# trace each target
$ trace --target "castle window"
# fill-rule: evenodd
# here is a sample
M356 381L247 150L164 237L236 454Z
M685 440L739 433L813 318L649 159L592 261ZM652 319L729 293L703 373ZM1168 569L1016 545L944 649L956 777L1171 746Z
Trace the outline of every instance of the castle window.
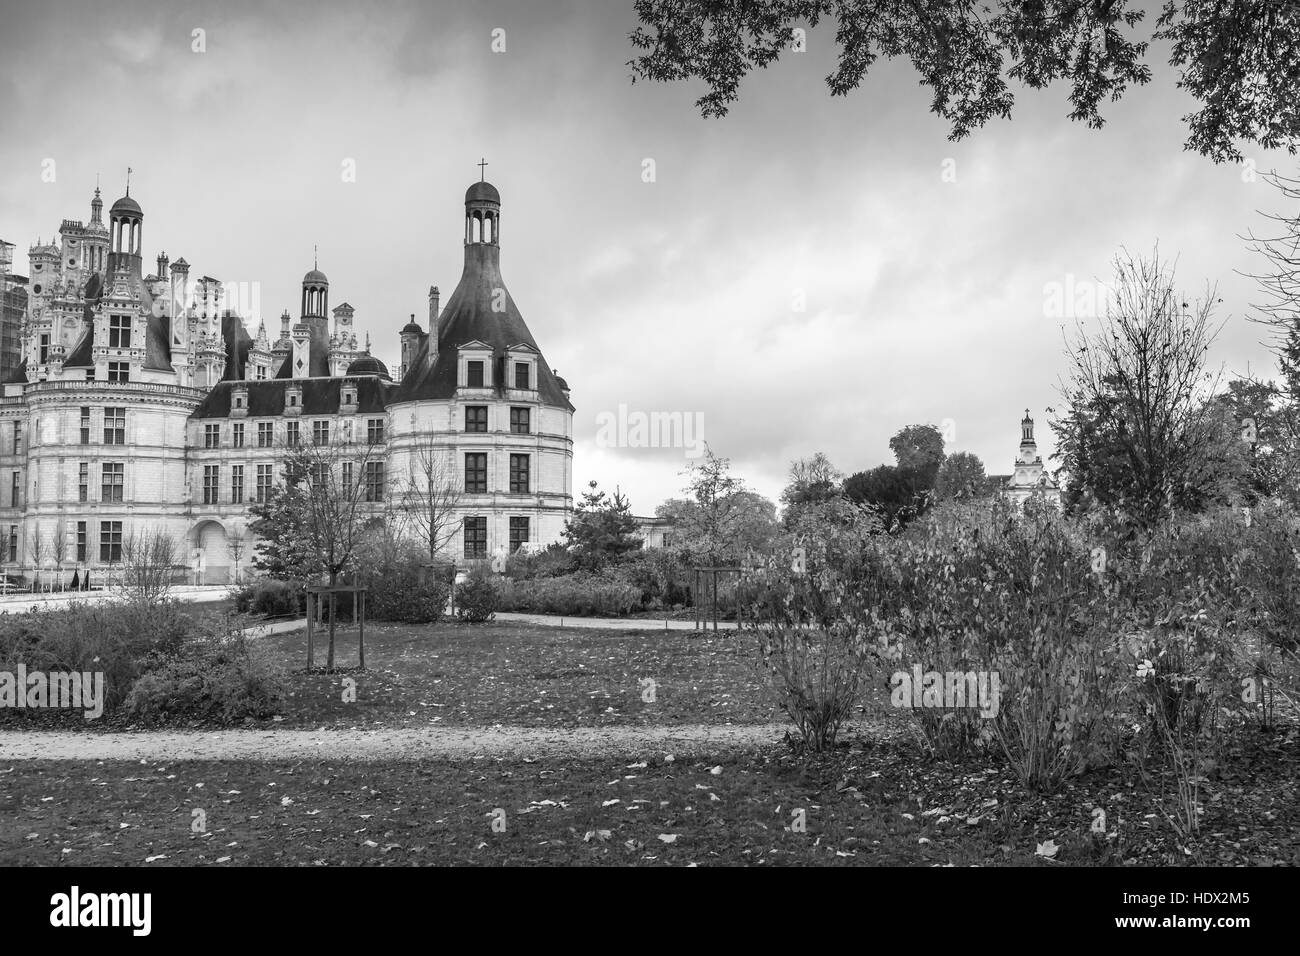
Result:
M465 432L484 432L488 430L487 426L488 410L486 406L465 406Z
M382 444L385 440L385 421L382 419L370 419L367 423L367 440L369 444Z
M9 554L8 559L11 564L17 561L18 540L17 525L10 525L8 550Z
M129 349L131 345L131 320L129 316L113 314L109 319L109 348Z
M102 464L101 487L101 501L108 503L119 503L123 501L124 483L124 462L106 462Z
M530 368L529 363L523 362L515 363L515 388L525 390L530 389Z
M261 365L255 366L255 379L260 380L265 380L267 377L267 368Z
M380 502L384 500L385 477L384 472L384 463L380 461L370 461L365 463L365 501L370 502Z
M80 502L88 502L89 462L80 462L78 474L78 498Z
M127 382L130 380L129 375L129 363L125 362L108 362L108 381L113 382Z
M317 420L312 422L313 443L318 444L327 444L330 439L330 423L326 420Z
M529 454L511 454L510 459L510 493L527 493L529 489Z
M511 553L518 551L521 546L529 540L529 517L510 517L509 522L509 549Z
M255 491L255 501L264 503L268 499L273 483L273 466L269 464L259 464L257 467Z
M257 422L258 446L260 448L272 447L273 443L273 422Z
M530 433L530 409L525 407L512 407L510 410L510 429L512 433L521 434L526 434Z
M113 444L120 445L125 444L125 409L120 407L106 407L104 413L103 443L109 445Z
M15 455L21 454L22 442L22 422L14 422L12 453Z
M300 443L300 435L299 422L295 421L286 422L286 444L290 447L297 447Z
M234 504L239 504L243 502L244 496L244 465L233 465L231 469L231 502Z
M465 493L487 493L487 453L465 453Z
M469 361L467 364L467 386L472 388L477 387L479 388L484 387L484 361Z
M11 491L11 507L16 508L20 506L21 490L21 473L17 471L12 472Z
M39 364L45 364L49 362L49 356L50 338L49 334L42 333L40 337L39 354Z
M341 405L357 405L357 392L355 388L349 387L342 389L341 400Z
M205 448L212 449L220 447L220 424L205 424L204 431Z
M463 522L464 536L464 557L468 559L478 559L485 558L487 554L487 518L482 516L466 517Z
M234 396L234 407L237 409L244 409L244 396L239 394L238 394Z
M219 503L219 466L204 466L203 479L203 503L209 505Z
M81 407L80 412L80 444L87 445L90 443L90 434L91 426L90 421L91 411L90 407Z
M84 563L87 559L87 522L83 521L78 521L76 527L76 560L80 563Z
M244 447L244 440L245 434L244 423L239 422L232 424L232 446L236 448L240 448Z
M104 563L112 563L122 561L122 521L103 521L100 527L100 561Z

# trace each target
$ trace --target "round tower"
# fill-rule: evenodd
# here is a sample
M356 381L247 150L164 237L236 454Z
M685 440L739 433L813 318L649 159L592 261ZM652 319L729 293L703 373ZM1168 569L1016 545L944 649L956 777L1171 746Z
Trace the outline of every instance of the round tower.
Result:
M143 213L138 203L129 196L129 185L126 195L114 203L109 214L110 249L109 268L111 272L125 271L137 277L141 276L141 254Z

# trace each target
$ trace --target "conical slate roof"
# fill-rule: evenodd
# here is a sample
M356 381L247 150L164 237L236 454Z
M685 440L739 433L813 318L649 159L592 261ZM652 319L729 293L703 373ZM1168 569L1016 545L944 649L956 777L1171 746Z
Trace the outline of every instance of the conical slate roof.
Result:
M438 319L438 344L436 357L430 355L430 333L423 335L415 357L400 384L394 403L453 398L457 385L457 346L479 341L492 349L494 362L504 358L507 349L524 345L538 351L537 385L542 403L572 410L573 406L565 396L554 374L545 361L517 306L505 286L499 267L500 247L492 243L470 243L465 246L464 269L459 282ZM495 374L492 379L502 391L506 384ZM494 304L502 310L494 312Z

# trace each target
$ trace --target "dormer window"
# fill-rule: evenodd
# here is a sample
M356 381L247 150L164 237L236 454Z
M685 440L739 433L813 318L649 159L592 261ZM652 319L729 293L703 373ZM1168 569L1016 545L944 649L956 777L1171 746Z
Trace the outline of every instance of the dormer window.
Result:
M237 409L242 409L245 407L244 402L244 396L238 394L234 396L234 407Z
M357 405L357 389L353 386L344 386L341 391L341 404L347 406Z
M531 388L530 364L526 362L515 362L515 389L527 390Z
M467 387L480 388L484 387L484 370L485 364L483 361L476 360L467 362Z

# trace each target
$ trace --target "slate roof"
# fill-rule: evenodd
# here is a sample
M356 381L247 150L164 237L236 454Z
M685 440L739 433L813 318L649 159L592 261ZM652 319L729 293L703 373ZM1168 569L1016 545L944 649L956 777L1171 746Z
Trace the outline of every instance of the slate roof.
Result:
M457 385L457 347L472 342L481 342L491 347L496 368L501 369L507 348L526 345L538 351L537 386L543 404L574 410L550 367L545 361L505 284L499 269L499 247L489 243L472 243L465 246L465 261L461 279L438 319L439 334L436 358L430 355L431 332L422 335L414 357L392 401L396 403L421 400L443 400L453 398ZM499 392L506 390L508 378L505 374L493 374ZM492 310L499 291L503 299L504 311Z
M384 413L394 387L372 375L353 378L270 379L240 382L224 381L216 384L190 416L201 419L228 418L232 407L231 393L236 385L246 386L248 396L248 417L274 417L283 415L285 407L285 389L292 385L300 385L302 390L302 416L337 414L340 407L341 389L344 382L352 382L358 389L358 412L363 413Z
M330 373L328 353L329 347L328 319L323 317L305 317L299 320L310 327L309 354L309 377L328 377ZM293 379L293 356L291 351L285 358L273 376L277 379Z
M26 374L27 360L24 358L17 367L8 374L0 384L26 384L27 380Z

